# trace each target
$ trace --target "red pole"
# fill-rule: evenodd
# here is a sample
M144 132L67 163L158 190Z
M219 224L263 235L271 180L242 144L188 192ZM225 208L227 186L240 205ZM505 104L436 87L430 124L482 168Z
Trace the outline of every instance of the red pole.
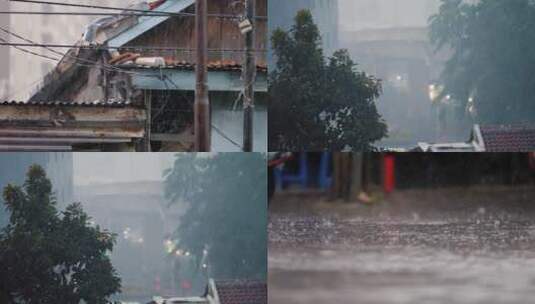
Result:
M383 184L385 193L388 194L392 193L395 189L396 185L395 176L395 158L393 154L386 154L384 157L384 179Z

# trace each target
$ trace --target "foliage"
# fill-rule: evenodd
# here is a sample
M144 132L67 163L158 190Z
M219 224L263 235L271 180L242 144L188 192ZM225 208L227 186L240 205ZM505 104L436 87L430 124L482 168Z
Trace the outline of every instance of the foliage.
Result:
M451 48L453 54L447 62L442 75L442 81L444 86L443 95L448 95L460 104L461 114L472 114L479 123L491 124L535 122L535 103L533 99L535 95L535 3L531 0L482 0L474 4L468 4L460 0L443 0L439 12L430 18L430 32L431 40L437 50Z
M372 143L386 136L387 128L379 114L374 103L381 93L381 82L376 79L356 70L356 66L346 50L339 50L326 60L322 51L320 33L309 11L304 10L297 13L294 26L287 32L281 29L274 30L271 38L274 52L277 60L276 67L270 75L269 139L270 151L310 151L333 150L370 150Z
M10 214L9 223L0 235L0 303L79 303L83 300L88 303L107 303L107 297L120 290L120 280L117 276L106 253L112 250L114 243L114 236L98 227L92 227L88 224L89 218L78 203L69 205L61 214L56 208L56 202L52 193L52 186L44 171L40 166L35 165L30 167L23 187L9 185L5 187L3 195L6 206Z
M166 173L165 190L166 196L171 204L182 203L187 209L180 222L175 234L179 247L201 257L206 245L208 250L209 275L217 279L266 279L267 244L267 193L266 189L267 179L265 155L257 153L240 154L236 153L204 154L187 153L177 155L173 168Z

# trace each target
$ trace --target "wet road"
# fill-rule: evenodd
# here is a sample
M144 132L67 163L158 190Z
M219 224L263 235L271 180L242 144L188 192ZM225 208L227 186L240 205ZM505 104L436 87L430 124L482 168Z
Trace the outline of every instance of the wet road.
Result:
M528 202L533 197L517 193L512 196L503 193L490 196L497 201L508 201L506 205L470 201L468 206L461 200L468 200L466 196L455 197L459 203L442 206L410 208L395 200L379 207L327 207L321 203L306 207L290 202L283 208L274 208L270 215L269 234L269 303L283 304L304 303L529 303L535 302L535 216ZM410 201L410 195L399 200Z

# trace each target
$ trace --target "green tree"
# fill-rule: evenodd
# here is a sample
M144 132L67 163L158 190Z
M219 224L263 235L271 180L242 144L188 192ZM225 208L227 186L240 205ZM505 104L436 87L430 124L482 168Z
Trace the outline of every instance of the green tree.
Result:
M444 88L442 97L449 95L459 106L462 115L469 115L475 118L476 122L485 124L526 123L535 121L535 56L535 3L531 0L482 0L475 4L468 4L460 0L443 0L439 12L430 18L430 38L437 50L451 49L452 55L445 65L441 78Z
M217 279L266 279L267 243L267 172L265 155L258 153L241 154L237 153L203 154L188 153L177 155L173 168L166 173L165 190L166 197L171 204L182 204L187 210L180 219L180 223L174 236L178 247L185 251L189 251L201 261L204 249L207 249L208 274Z
M340 50L334 53L332 57L325 59L321 45L321 35L308 9L298 12L293 27L288 31L278 29L274 31L271 38L274 52L277 61L275 69L271 72L269 82L270 101L269 114L269 141L270 151L300 151L345 150L366 151L372 149L372 144L387 135L387 128L376 108L375 103L381 92L381 81L358 71L346 50Z
M3 194L6 207L10 214L9 224L0 232L0 303L79 303L83 301L90 303L108 303L108 297L120 290L120 279L118 278L107 254L112 250L115 236L106 231L101 231L98 226L93 227L88 223L89 218L78 203L71 204L62 212L58 212L52 190L52 185L41 166L33 165L29 170L23 187L9 185L5 187Z

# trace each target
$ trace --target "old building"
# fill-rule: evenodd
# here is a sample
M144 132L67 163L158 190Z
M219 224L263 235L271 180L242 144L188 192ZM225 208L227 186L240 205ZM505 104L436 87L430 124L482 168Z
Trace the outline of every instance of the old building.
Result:
M164 13L157 16L143 15L129 15L108 17L97 20L88 25L83 37L65 55L54 69L46 75L38 90L28 99L32 103L71 103L75 105L93 103L97 108L112 102L123 104L130 112L139 110L144 117L145 126L141 136L129 136L128 149L162 151L187 151L193 148L193 108L195 84L195 73L193 0L168 0L157 2L158 6L150 6L144 1L130 8ZM225 0L211 0L209 4L208 38L209 58L208 84L210 91L212 126L212 151L241 151L243 115L241 109L241 100L244 84L241 78L242 74L241 64L243 60L244 39L238 26L239 15L244 10ZM257 1L255 50L257 66L255 89L254 151L265 151L267 146L267 79L266 54L267 1ZM86 147L70 144L75 149L102 149L94 146ZM67 119L77 128L83 124L79 121ZM113 120L120 121L126 116L120 115ZM140 120L135 119L136 129ZM102 120L99 115L93 121Z
M96 16L70 15L2 15L0 25L3 21L5 26L11 31L21 36L37 43L71 44L80 38L86 27ZM42 78L55 67L57 61L25 53L10 47L9 57L5 57L8 63L9 69L8 79L10 93L6 96L0 95L0 99L10 98L18 100L26 100L42 83ZM79 8L66 6L55 6L43 4L3 1L0 5L3 11L11 10L16 11L41 11L47 13L57 13L62 12L71 13L83 11ZM43 48L26 48L33 52L55 58L59 61L60 57ZM114 0L113 5L120 7L128 5L131 1L127 0ZM15 37L2 33L4 37L9 38L10 42L25 42ZM81 4L76 0L65 0L61 3L72 4ZM29 76L27 67L33 67ZM67 49L56 49L61 52ZM1 92L4 87L0 87Z

